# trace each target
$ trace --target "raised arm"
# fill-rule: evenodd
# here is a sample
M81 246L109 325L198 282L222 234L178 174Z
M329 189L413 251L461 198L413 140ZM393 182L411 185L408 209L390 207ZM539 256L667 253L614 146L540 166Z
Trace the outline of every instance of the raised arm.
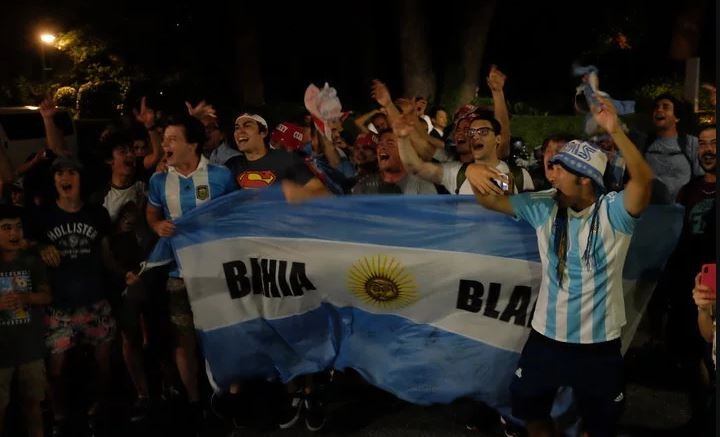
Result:
M393 129L398 139L398 148L400 158L407 172L435 184L442 184L443 170L439 164L423 161L411 143L411 136L415 129L401 120L393 124Z
M497 155L499 159L505 159L510 154L510 144L511 134L509 113L504 94L504 87L506 76L494 65L492 65L487 79L487 83L492 93L493 107L495 117L501 125L502 132L500 145L498 146Z
M353 120L354 125L358 128L361 132L366 133L370 132L366 125L371 118L377 114L381 113L381 110L377 109L373 109L373 110L361 115Z
M143 158L143 165L145 169L149 169L154 168L164 155L161 145L162 143L162 138L159 130L155 125L156 119L156 115L154 110L146 105L146 97L142 96L141 100L140 111L132 109L137 121L141 123L147 130L151 148L151 152Z
M54 152L57 156L67 156L72 152L65 146L63 134L54 121L54 117L57 112L54 102L49 98L42 101L39 107L39 111L42 117L45 130L48 148Z
M618 120L617 111L610 100L596 93L595 97L600 101L600 105L592 107L593 116L597 123L601 127L611 136L626 162L626 166L629 176L629 180L624 191L624 205L629 214L638 217L646 208L650 202L652 190L652 183L654 176L653 171L640 152L623 131Z

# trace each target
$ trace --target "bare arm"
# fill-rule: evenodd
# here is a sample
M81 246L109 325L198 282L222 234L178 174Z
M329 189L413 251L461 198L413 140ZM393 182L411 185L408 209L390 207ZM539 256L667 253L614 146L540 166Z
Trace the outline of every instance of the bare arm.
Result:
M624 206L630 215L637 217L645 210L650 201L654 175L651 168L637 148L622 130L619 123L616 110L611 102L606 98L598 94L594 94L602 105L592 107L594 117L599 126L610 134L626 162L626 167L630 177L624 191Z
M161 209L148 204L146 208L146 219L151 229L161 237L169 237L173 235L175 230L175 225L170 221L165 219Z
M299 203L313 198L330 196L331 194L322 182L316 177L312 177L305 185L301 185L289 180L282 180L282 190L286 198L289 203Z
M54 121L54 116L57 112L54 102L50 99L46 99L39 105L39 111L42 117L46 135L47 145L49 149L59 156L67 156L71 153L64 143L64 137L62 131L59 129Z
M504 87L506 76L493 64L487 79L487 82L492 94L494 115L500 124L502 132L501 137L501 142L498 147L497 154L499 159L504 159L509 156L510 148L510 140L511 136L509 112L504 94Z
M502 173L495 169L482 164L475 163L468 166L466 170L466 176L471 185L474 194L478 203L487 209L513 216L514 216L514 211L508 197L492 180L504 177Z
M321 145L323 150L323 153L327 159L329 164L335 169L339 169L341 161L340 156L331 141L332 140L327 139L324 135L316 131L315 133L319 139Z
M370 132L366 125L371 118L377 114L382 112L378 109L374 109L371 111L361 115L353 120L354 125L358 128L361 132L366 133Z
M162 143L162 138L159 131L155 126L156 118L156 112L146 104L146 96L141 97L140 111L133 109L133 112L137 121L143 125L147 130L152 152L143 158L143 165L146 170L155 167L164 155L161 145Z
M20 296L23 303L29 305L47 305L51 303L52 299L50 288L47 284L42 284L38 286L37 290L31 293L21 293Z
M400 158L405 168L409 173L436 184L442 184L443 171L442 167L438 164L423 161L419 156L417 152L411 143L410 137L412 128L406 124L396 123L393 127L394 131L398 137L398 148Z
M151 148L151 152L143 158L143 165L145 169L149 169L154 168L157 164L164 156L164 152L161 146L162 142L162 138L159 129L154 128L148 130L148 135L150 142Z

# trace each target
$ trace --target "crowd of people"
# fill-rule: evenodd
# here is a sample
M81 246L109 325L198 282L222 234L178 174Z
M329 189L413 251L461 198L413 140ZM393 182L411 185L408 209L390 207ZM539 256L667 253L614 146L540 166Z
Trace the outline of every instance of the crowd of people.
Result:
M503 92L506 76L494 66L486 77L493 101L492 107L464 105L452 115L439 106L428 110L428 98L421 96L393 98L386 84L374 80L370 94L378 108L347 120L320 120L308 115L271 124L258 113L221 114L204 101L173 112L171 108L152 108L143 98L137 111L104 130L97 143L107 169L107 181L96 187L84 182L88 164L72 154L54 120L55 103L45 100L40 107L48 145L15 169L0 147L0 174L4 195L0 213L0 426L12 393L21 405L29 436L44 436L41 401L51 400L53 436L67 435L73 389L68 386L68 363L78 346L89 347L96 372L87 418L91 428L110 412L104 407L112 375L111 352L119 344L136 397L129 414L129 421L142 422L154 408L151 395L185 397L188 428L200 432L208 409L239 427L247 421L247 382L238 380L226 391L205 399L191 304L180 272L139 276L140 266L159 237L173 237L176 219L208 202L233 191L280 185L288 201L299 202L320 196L373 194L438 195L473 195L483 207L523 219L536 229L544 273L530 333L511 387L513 415L527 423L527 429L508 427L508 434L554 435L550 412L557 387L573 386L583 426L588 435L613 435L625 400L619 335L623 324L622 267L636 221L650 203L684 205L684 230L656 293L651 310L659 338L673 353L686 376L698 433L714 408L707 408L714 365L714 292L696 276L704 264L714 264L716 130L714 125L688 126L681 101L670 95L657 96L652 113L653 131L643 139L622 124L611 101L599 94L591 112L598 130L587 138L573 138L560 132L547 137L538 152L542 158L538 168L525 169L511 159L511 119ZM280 429L294 427L302 418L310 431L322 430L326 422L321 386L328 383L329 375L308 375L286 385L275 420ZM146 372L150 358L163 370L162 387L154 389ZM328 136L318 122L332 125Z

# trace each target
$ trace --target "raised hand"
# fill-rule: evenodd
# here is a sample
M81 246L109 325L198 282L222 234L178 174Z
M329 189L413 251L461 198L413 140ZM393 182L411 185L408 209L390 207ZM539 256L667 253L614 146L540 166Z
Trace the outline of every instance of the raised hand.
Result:
M596 92L594 95L600 103L599 105L592 105L591 109L594 119L600 127L604 129L607 133L611 135L620 131L620 125L616 109L610 100Z
M40 113L43 118L53 118L56 113L57 113L57 109L54 102L52 98L46 98L39 105L38 109Z
M487 78L487 82L488 86L492 92L499 92L503 90L506 79L506 76L498 69L496 65L492 65L489 73Z
M212 105L208 104L203 100L193 107L191 103L186 100L185 104L189 114L194 117L201 121L207 121L210 119L217 119L216 111Z
M409 136L413 130L413 126L406 121L403 117L394 120L392 124L392 128L394 132L399 138L403 138Z
M708 83L702 84L702 88L706 90L710 93L710 101L715 110L715 108L717 104L716 102L717 90L715 85Z
M700 310L708 313L712 311L712 307L716 302L716 297L712 290L708 287L700 282L701 278L701 274L697 274L695 280L695 286L692 292L695 303Z
M391 96L389 91L386 85L378 80L373 80L372 84L371 93L371 97L375 100L383 107L389 106L392 102Z
M144 125L148 129L153 127L155 123L155 111L151 108L147 106L146 102L146 98L144 95L141 99L140 109L139 113L136 109L133 109L133 112L137 121Z

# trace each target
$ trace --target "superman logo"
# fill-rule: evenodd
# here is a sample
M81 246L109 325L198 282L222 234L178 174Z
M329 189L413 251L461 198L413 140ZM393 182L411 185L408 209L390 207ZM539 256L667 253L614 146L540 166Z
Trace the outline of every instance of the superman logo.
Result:
M250 170L242 173L236 178L238 185L243 188L264 188L273 184L276 179L276 175L271 171L260 171Z

